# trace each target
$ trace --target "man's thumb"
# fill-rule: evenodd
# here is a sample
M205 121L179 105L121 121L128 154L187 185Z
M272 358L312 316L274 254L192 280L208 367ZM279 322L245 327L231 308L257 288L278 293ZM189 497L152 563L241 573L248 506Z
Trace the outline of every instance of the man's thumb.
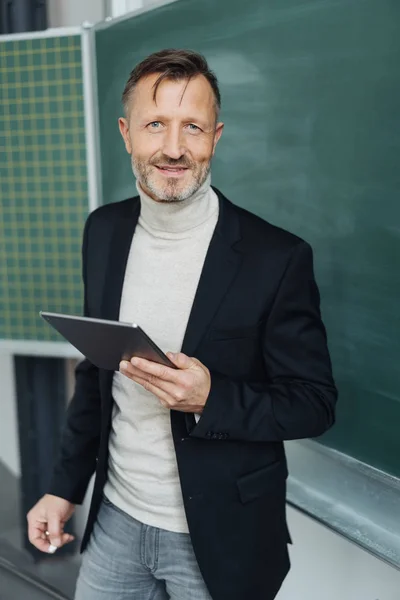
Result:
M53 546L60 547L62 544L61 534L63 533L61 525L61 520L59 516L55 514L51 514L53 515L49 515L48 522L49 541Z
M177 367L182 369L186 369L191 367L193 363L193 360L189 357L183 353L179 352L180 353L176 353L168 352L167 354L170 359Z

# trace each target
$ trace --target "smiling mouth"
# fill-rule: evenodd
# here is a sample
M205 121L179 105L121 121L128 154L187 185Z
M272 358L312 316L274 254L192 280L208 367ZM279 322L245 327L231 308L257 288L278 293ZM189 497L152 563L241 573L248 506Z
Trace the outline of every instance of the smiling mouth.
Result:
M183 174L189 169L186 167L181 167L161 166L155 165L158 171L165 175L174 176L178 176Z

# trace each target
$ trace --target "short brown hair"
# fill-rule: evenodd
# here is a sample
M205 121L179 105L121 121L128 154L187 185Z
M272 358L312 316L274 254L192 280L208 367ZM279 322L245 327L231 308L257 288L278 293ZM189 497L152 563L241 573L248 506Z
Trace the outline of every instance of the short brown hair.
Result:
M165 49L150 55L137 65L131 72L122 95L122 101L126 114L128 114L128 107L131 94L136 85L141 78L151 74L160 73L154 85L154 90L153 99L156 100L156 96L159 85L164 80L172 80L177 81L185 79L189 80L198 75L203 75L209 83L213 91L215 98L217 116L221 105L221 98L217 78L213 71L211 71L204 56L191 50L171 49Z

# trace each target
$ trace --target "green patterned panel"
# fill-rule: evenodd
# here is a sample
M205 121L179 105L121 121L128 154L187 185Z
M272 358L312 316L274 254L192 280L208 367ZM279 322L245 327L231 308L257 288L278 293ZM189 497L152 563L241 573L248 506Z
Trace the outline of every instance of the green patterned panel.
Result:
M72 36L0 42L0 264L0 339L55 340L60 339L38 315L39 309L79 314L82 310L82 296L80 251L82 230L88 206L81 49L81 36Z

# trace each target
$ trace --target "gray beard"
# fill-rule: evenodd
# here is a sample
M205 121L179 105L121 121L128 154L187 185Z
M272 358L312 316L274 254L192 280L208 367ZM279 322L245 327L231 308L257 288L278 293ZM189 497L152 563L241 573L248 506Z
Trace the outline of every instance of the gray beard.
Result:
M138 181L142 188L148 189L155 198L162 202L181 202L189 198L196 193L198 189L202 186L208 175L211 169L211 159L207 164L203 165L194 177L191 183L187 185L184 189L178 191L179 182L172 178L168 182L162 189L151 181L150 168L132 157L131 163L133 174Z

